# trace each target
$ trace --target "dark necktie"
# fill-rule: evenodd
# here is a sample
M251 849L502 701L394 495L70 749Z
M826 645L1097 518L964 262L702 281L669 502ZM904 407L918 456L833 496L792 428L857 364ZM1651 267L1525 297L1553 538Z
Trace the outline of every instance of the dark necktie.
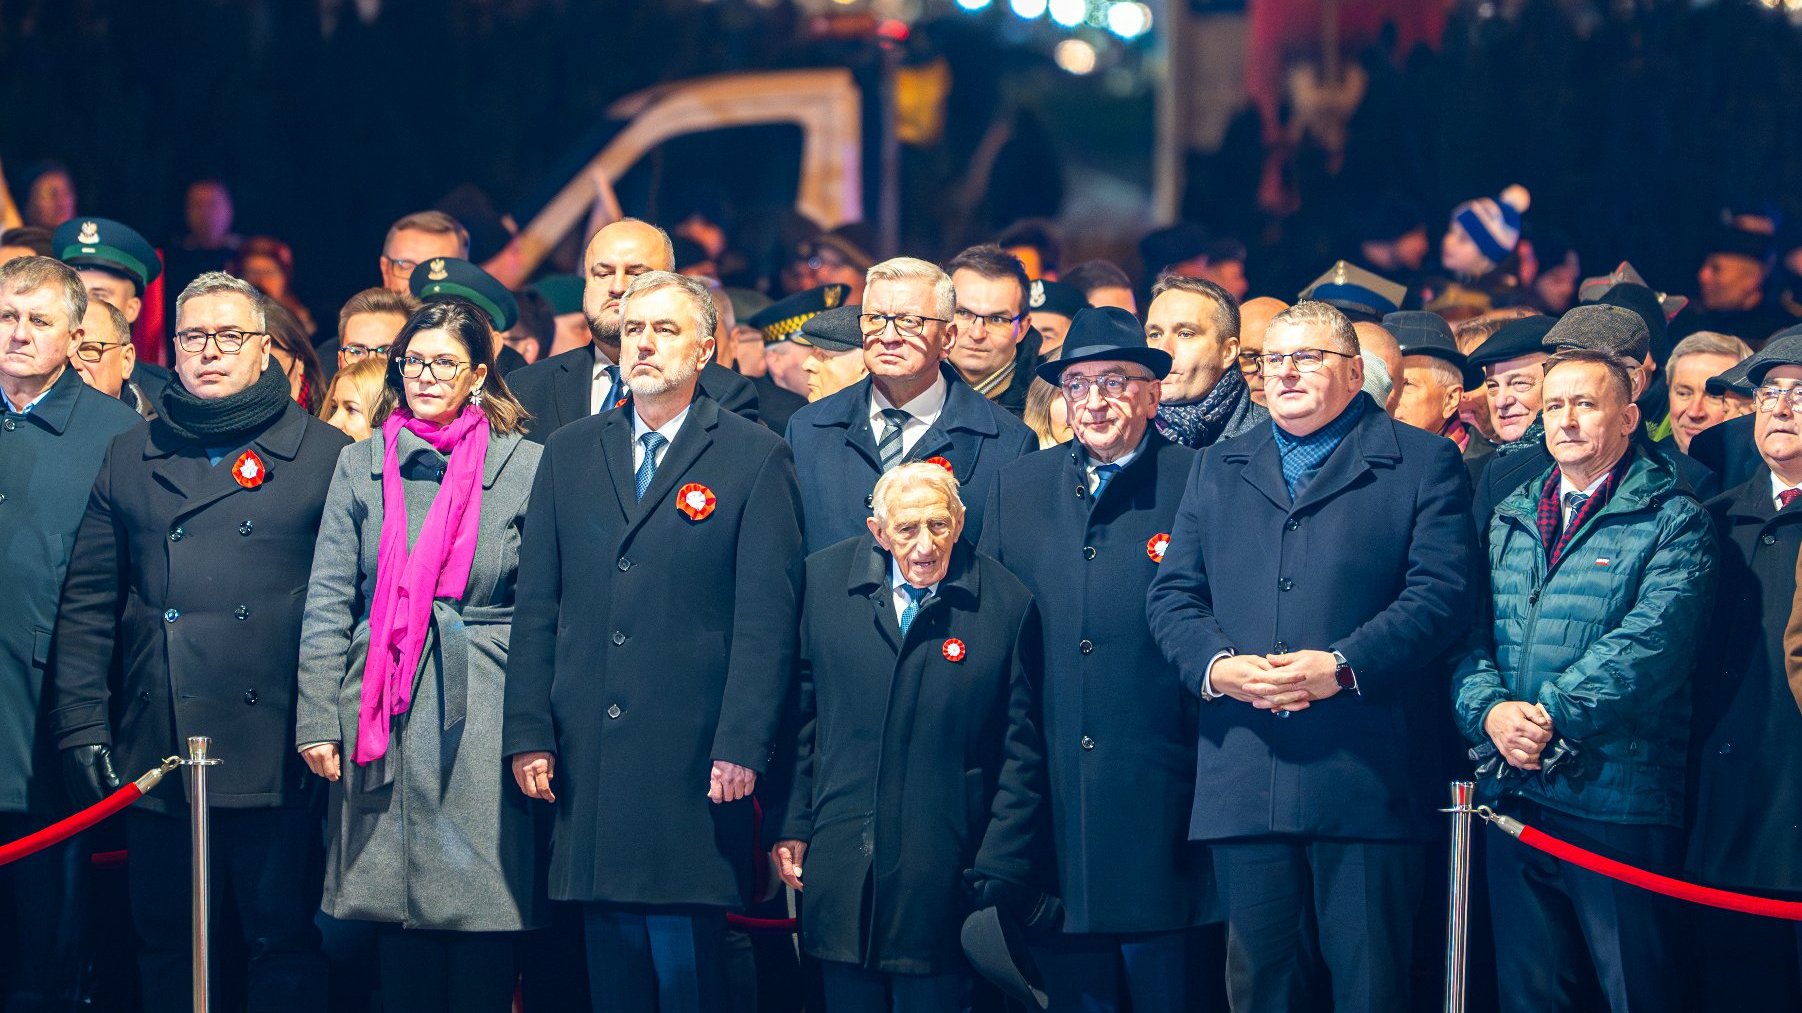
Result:
M598 414L616 407L618 401L622 395L618 365L610 365L603 367L609 378L609 385L603 401L594 407L593 413Z
M1780 510L1787 507L1796 499L1798 495L1802 495L1802 488L1786 489L1777 494L1777 498Z
M883 473L891 470L899 463L903 454L903 427L911 417L908 412L895 408L879 410L887 425L878 442L878 453Z
M1590 497L1588 493L1576 492L1569 492L1564 495L1563 502L1566 509L1566 525L1573 523L1577 518L1584 505Z
M900 588L909 598L899 617L899 626L901 634L905 636L911 624L919 612L923 600L930 592L929 588L916 587L910 584L904 584Z
M657 451L668 441L661 435L653 431L646 433L639 437L639 441L643 447L643 458L636 472L635 479L635 494L637 499L641 500L652 483L657 468L656 457Z
M1122 470L1120 465L1111 463L1097 466L1095 470L1095 486L1093 498L1099 499L1102 493L1111 480Z

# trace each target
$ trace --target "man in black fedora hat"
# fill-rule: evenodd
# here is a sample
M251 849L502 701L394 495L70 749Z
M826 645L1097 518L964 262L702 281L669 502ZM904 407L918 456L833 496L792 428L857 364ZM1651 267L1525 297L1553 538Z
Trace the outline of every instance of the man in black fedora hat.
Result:
M1057 386L1067 405L1073 441L1029 455L1004 467L990 492L989 517L1031 517L1032 524L989 524L980 547L1024 581L1043 615L1043 728L1060 892L1067 914L1062 934L1041 942L1038 955L1052 1010L1117 1010L1128 995L1139 1013L1193 1009L1185 957L1188 929L1209 918L1211 877L1204 851L1186 840L1195 776L1195 723L1198 701L1180 691L1178 672L1162 655L1146 621L1144 595L1161 564L1195 451L1167 439L1153 426L1172 356L1150 345L1133 313L1107 306L1076 312L1060 359L1039 366L1038 377Z

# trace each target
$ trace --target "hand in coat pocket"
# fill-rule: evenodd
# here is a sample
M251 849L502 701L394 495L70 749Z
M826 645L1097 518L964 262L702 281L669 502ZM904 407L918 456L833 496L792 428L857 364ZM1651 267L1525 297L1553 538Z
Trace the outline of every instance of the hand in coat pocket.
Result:
M511 758L512 770L520 790L529 797L555 803L555 796L550 787L554 774L555 755L544 750L517 754Z

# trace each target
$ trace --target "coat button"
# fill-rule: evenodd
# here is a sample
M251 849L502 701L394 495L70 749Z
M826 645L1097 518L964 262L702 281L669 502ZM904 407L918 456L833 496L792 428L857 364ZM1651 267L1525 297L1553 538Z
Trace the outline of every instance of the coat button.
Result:
M169 533L168 537L170 542L180 542L185 536L184 528L178 527Z
M617 703L610 706L607 711L607 716L611 719L618 719L623 712Z
M1278 582L1278 587L1280 591L1285 592L1292 590L1293 586L1293 582L1288 578L1281 578Z
M250 615L250 611L247 606L241 604L234 610L233 614L236 619L240 621L247 620Z
M1078 743L1083 750L1093 750L1096 744L1094 739L1091 736L1083 735Z
M142 690L138 695L140 700L147 702L151 699L151 693L147 690Z
M1285 654L1289 652L1289 648L1286 643L1279 641L1273 645L1274 653L1279 654Z
M1719 755L1730 755L1732 752L1732 747L1731 743L1723 743L1718 750Z
M246 705L255 705L258 701L258 695L255 689L247 689L243 694L243 699Z
M1777 540L1775 535L1770 533L1766 533L1761 536L1761 543L1767 546L1775 544Z
M239 526L238 531L241 536L248 536L252 534L253 526L251 521L246 520Z
M1086 498L1088 494L1088 490L1086 486L1080 485L1075 488L1075 494L1078 499Z
M180 616L179 609L171 608L165 611L163 615L165 622L172 623L176 621Z
M1290 518L1285 524L1285 530L1293 532L1299 529L1300 523L1298 519Z
M1079 644L1079 650L1081 654L1086 655L1093 653L1094 645L1089 639L1082 639Z
M873 494L868 494L864 499L864 505L866 509L873 509Z
M1092 546L1085 546L1082 551L1085 560L1092 560L1096 558L1096 549Z
M615 631L611 637L612 643L616 646L621 646L626 642L627 638L623 632Z
M617 567L619 571L624 572L629 570L632 564L628 558L621 556L617 562Z
M16 428L16 424L14 420L9 418L5 420L4 425L5 431L14 431Z

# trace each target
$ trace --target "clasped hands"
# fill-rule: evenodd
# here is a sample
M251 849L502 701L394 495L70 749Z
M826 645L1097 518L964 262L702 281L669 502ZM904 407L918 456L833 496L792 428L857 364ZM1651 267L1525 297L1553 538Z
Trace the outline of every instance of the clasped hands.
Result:
M1505 701L1492 707L1484 717L1483 728L1506 762L1521 770L1536 771L1541 769L1541 754L1555 736L1552 720L1542 704L1517 701Z
M1338 663L1331 651L1302 650L1283 654L1227 656L1214 662L1207 678L1213 692L1250 704L1258 709L1285 712L1304 710L1314 702L1332 697L1342 690L1336 678Z

